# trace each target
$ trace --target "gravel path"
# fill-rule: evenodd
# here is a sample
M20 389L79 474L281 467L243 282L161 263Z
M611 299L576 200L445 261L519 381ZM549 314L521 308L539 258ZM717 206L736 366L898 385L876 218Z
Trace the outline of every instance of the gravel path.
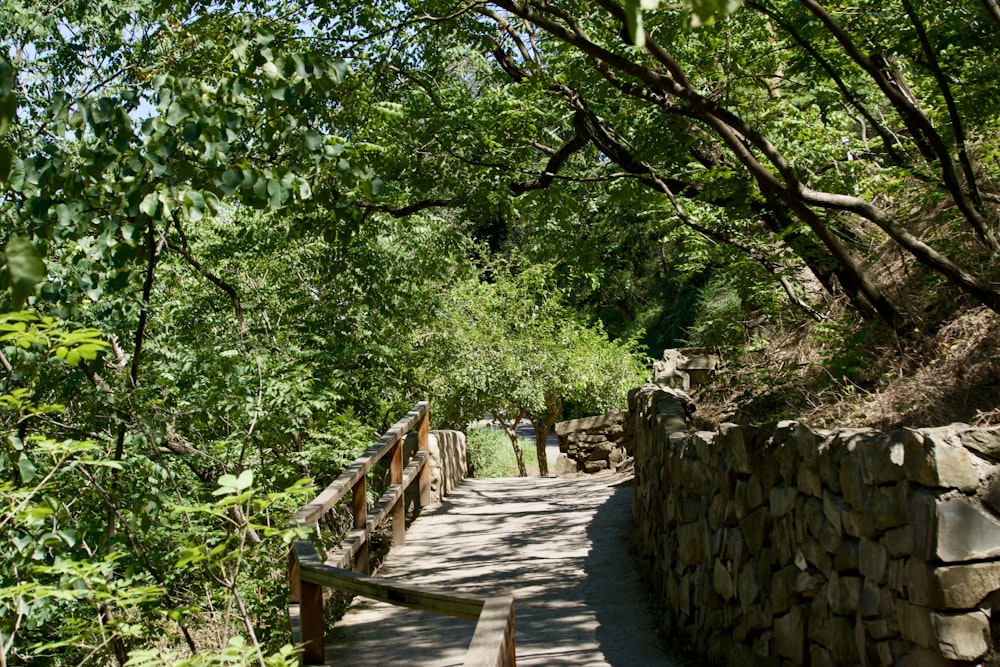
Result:
M407 532L407 545L391 552L378 575L454 591L488 595L511 592L515 597L517 665L571 666L670 667L683 664L666 656L646 608L646 598L626 546L630 528L631 482L610 478L548 478L466 480L442 505L426 510ZM359 599L330 633L326 662L360 667L396 664L437 666L461 665L473 631L473 623Z

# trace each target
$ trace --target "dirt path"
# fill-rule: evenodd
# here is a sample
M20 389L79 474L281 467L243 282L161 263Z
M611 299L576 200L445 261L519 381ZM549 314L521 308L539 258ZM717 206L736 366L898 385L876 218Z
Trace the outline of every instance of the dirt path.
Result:
M626 548L630 523L631 485L607 477L602 480L541 478L466 481L440 506L424 512L407 534L407 546L392 551L378 575L400 578L412 583L483 595L511 592L516 600L517 665L573 666L666 667L682 664L665 655L646 608L646 598ZM446 666L461 664L473 630L472 623L358 599L347 614L333 629L327 653L328 664L347 664L358 667L393 664Z

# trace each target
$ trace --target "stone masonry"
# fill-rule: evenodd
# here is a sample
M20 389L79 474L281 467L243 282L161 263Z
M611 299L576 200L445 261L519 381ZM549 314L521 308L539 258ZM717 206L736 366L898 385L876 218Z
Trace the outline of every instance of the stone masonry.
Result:
M444 430L436 430L429 433L428 441L431 491L431 503L439 503L468 475L468 459L466 434L460 431ZM405 437L403 457L405 462L409 462L417 448L416 433L412 432ZM410 493L416 493L416 486L410 488Z
M961 425L884 433L868 429L817 430L792 420L750 428L726 423L715 432L690 432L686 424L690 400L683 392L661 385L647 385L631 393L629 425L634 434L636 489L633 511L637 527L637 547L654 597L661 611L664 631L688 639L710 665L901 665L909 667L999 664L1000 629L1000 430Z
M609 469L616 470L622 466L630 456L629 442L624 427L625 415L618 410L614 410L604 415L570 420L557 423L554 427L559 442L560 456L556 466L557 474L579 472L594 473Z

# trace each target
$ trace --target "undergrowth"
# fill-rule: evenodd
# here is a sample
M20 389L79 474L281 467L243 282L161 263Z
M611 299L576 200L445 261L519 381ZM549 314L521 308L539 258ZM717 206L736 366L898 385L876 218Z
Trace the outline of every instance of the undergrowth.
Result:
M473 478L497 478L518 476L518 468L514 452L510 440L504 431L496 428L486 427L469 430L468 437L469 462ZM538 476L539 472L535 443L531 438L519 437L519 444L529 476Z

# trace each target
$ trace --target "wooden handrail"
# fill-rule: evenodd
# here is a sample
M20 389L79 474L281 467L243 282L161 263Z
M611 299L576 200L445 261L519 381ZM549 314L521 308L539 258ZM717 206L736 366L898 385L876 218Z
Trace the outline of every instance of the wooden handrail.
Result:
M422 507L430 501L429 434L428 404L421 401L311 502L293 516L292 526L315 526L322 516L350 493L352 497L353 528L342 542L340 549L323 560L310 540L295 541L290 554L290 612L293 623L293 642L303 642L303 661L309 664L322 664L324 660L323 587L398 605L477 621L475 633L464 663L464 667L515 667L513 597L481 598L409 585L398 581L368 576L368 535L391 514L393 546L403 545L405 538L405 491L412 483L417 483L419 503ZM366 474L379 460L390 455L390 485L369 513L366 501ZM415 427L417 432L417 452L404 469L402 455L403 437ZM344 569L353 562L355 571Z

